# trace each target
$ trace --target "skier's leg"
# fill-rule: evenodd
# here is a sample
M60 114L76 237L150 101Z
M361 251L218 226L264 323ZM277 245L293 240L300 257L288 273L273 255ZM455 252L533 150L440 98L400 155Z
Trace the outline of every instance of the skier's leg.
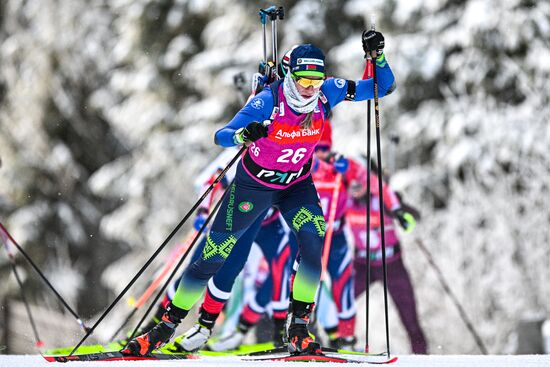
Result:
M356 309L354 293L354 286L353 269L351 251L349 248L343 231L338 231L333 236L327 268L332 281L332 296L338 311L338 337L333 344L338 348L352 349L356 341L354 336L355 326Z
M328 341L332 347L333 342L337 340L338 336L338 311L334 302L331 291L327 282L322 282L318 292L317 303L315 309L316 320L318 323L324 330L328 337Z
M231 290L236 279L243 268L248 258L253 241L257 234L262 220L265 214L261 214L256 221L239 239L231 252L221 267L212 278L208 280L204 300L200 308L198 322L194 326L181 336L174 341L176 347L186 351L195 351L205 345L211 335L211 331L215 323L225 304L231 295Z
M288 225L294 232L298 241L301 261L295 275L292 290L292 296L289 319L287 326L287 333L289 344L289 352L294 353L310 352L317 353L320 349L320 345L311 339L308 329L309 318L313 310L315 298L320 279L322 250L325 233L325 222L321 206L312 179L308 178L277 194L276 204L279 208Z
M365 258L358 258L356 257L353 262L354 270L354 293L356 300L365 292L367 287L366 280L366 276L367 266Z
M270 266L270 271L268 276L258 290L255 295L244 307L241 313L237 329L232 333L219 339L217 342L210 346L210 349L217 351L233 349L237 348L242 342L247 332L260 320L272 298L272 290L274 289L273 278L278 279L277 271L273 269L273 262L277 263L277 252L285 248L284 244L288 243L288 234L283 225L279 212L263 221L261 229L256 237L255 241L261 249L265 259ZM289 308L287 303L286 308Z
M279 247L276 255L271 261L271 271L273 275L273 284L271 297L272 305L272 314L274 327L272 340L275 346L282 346L284 342L284 326L286 322L286 318L288 313L289 304L290 284L291 264L295 257L297 249L297 243L294 234L288 231L286 237Z
M408 273L404 265L402 257L388 264L388 289L397 308L401 320L409 336L412 352L415 354L427 354L427 343L418 319L414 293L411 281Z
M284 327L288 310L288 304L290 268L291 255L293 251L297 251L297 243L294 236L291 232L281 215L279 215L276 220L272 222L273 230L269 232L265 232L263 237L258 236L258 241L264 250L265 257L269 264L270 270L270 292L268 298L264 298L263 288L258 294L256 298L256 304L261 305L265 308L270 301L274 327L272 337L274 344L278 346L283 345ZM264 287L268 286L266 281Z

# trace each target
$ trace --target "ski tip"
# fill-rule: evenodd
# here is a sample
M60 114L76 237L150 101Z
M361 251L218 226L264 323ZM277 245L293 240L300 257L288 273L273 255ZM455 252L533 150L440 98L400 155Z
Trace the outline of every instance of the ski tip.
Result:
M393 363L397 361L399 359L397 358L399 357L395 356L387 361L389 362L387 363Z
M63 363L68 362L72 360L78 360L78 357L72 356L45 355L43 355L43 357L46 361L51 362L61 362Z
M43 357L46 361L51 362L56 362L55 357L53 356L43 355Z

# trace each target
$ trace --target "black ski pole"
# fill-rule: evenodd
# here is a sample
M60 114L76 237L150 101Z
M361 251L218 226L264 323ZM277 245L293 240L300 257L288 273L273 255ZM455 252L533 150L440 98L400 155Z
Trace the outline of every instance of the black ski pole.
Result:
M445 292L451 299L458 311L462 320L463 321L473 337L478 347L484 355L488 355L488 351L481 338L475 329L472 323L469 319L464 309L461 305L457 298L452 291L445 279L442 272L435 262L430 252L424 244L422 240L416 237L416 242L422 252L426 257L429 263L436 273L437 277L443 288Z
M387 346L387 355L390 356L389 322L388 309L388 297L387 274L386 252L385 239L383 192L383 185L381 146L380 118L378 88L376 65L377 54L374 51L372 56L374 65L373 68L374 103L375 127L376 134L378 183L380 215L381 243L382 252L383 274L384 301L385 315L386 342ZM374 31L375 25L373 20L371 27Z
M369 345L369 327L370 313L369 309L370 297L370 276L371 268L370 263L371 249L370 245L371 205L371 163L370 165L371 157L371 102L369 99L367 102L367 194L365 199L367 216L366 219L366 314L365 335L366 339L365 346L365 352L368 353L370 348ZM370 59L367 59L367 77L370 77L372 63Z
M9 247L7 239L4 235L0 234L0 238L3 238L4 247L7 253L10 264L11 267L19 287L21 299L24 304L34 336L36 341L35 346L38 348L44 347L44 343L39 336L35 321L32 315L29 304L25 295L22 281L17 270L16 262L15 257Z
M6 243L9 240L21 253L46 284L56 296L66 309L73 315L80 327L82 327L88 333L89 329L82 320L80 316L73 310L50 282L41 271L30 257L15 240L7 230L1 222L0 224L0 234L4 235Z
M201 203L221 180L227 172L235 163L245 151L247 147L243 145L243 146L216 178L213 182L205 191L199 199L177 225L164 241L151 256L137 273L98 319L82 339L74 348L69 355L71 357L78 348L92 333L114 307L143 273L152 262L154 260L183 225L196 210Z
M191 250L202 235L204 231L207 227L209 223L216 213L221 205L226 195L230 190L226 190L222 196L216 204L214 208L208 215L204 223L199 230L196 235L191 244L187 250L181 258L176 266L168 278L153 300L141 319L135 327L129 339L133 338L143 323L151 312L158 301L165 292L167 288L183 264L187 257L191 252ZM228 187L229 187L234 183L232 182Z

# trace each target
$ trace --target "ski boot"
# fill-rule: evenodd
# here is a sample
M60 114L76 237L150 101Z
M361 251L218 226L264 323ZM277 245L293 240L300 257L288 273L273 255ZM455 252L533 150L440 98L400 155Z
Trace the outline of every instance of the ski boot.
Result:
M212 314L207 312L202 308L200 309L198 322L194 326L182 335L175 339L174 344L179 351L194 352L202 348L208 341L212 333L212 329L219 314Z
M152 318L143 326L139 329L138 334L139 335L141 335L148 332L154 328L161 320L167 309L163 305L159 305Z
M230 334L223 337L208 347L211 351L221 351L234 350L238 348L242 344L246 334L250 329L253 325L253 324L243 319L241 315L237 329Z
M134 335L142 335L147 333L153 329L156 325L162 321L162 317L166 311L166 308L163 306L159 306L153 317L143 326L135 333L133 335L133 330L128 332L125 338L115 341L121 348L125 347L128 343L130 341L133 339Z
M130 355L141 356L150 355L152 351L161 347L174 335L176 328L184 317L187 315L188 311L179 308L173 305L170 305L162 317L160 322L148 332L137 337L129 341L121 352L121 353Z
M314 341L310 334L308 329L309 319L314 307L314 303L308 303L295 300L292 300L291 311L287 317L287 330L288 349L289 353L294 355L305 354L322 354L320 344Z

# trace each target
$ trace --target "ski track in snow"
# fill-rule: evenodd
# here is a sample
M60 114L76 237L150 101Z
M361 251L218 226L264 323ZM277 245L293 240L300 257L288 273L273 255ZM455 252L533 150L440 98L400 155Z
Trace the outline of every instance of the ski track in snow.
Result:
M449 355L432 355L426 356L410 355L399 356L399 361L387 366L406 367L537 367L550 366L550 355L533 355L509 356L505 355L495 356ZM195 367L215 367L222 366L226 367L239 366L258 366L260 362L244 362L235 360L235 357L206 357L200 360L183 361L179 360L169 361L124 361L102 362L71 362L59 364L46 362L40 355L1 355L0 360L0 367L27 367L52 366L101 367L172 367L176 366ZM290 362L267 362L270 367L288 367L294 364ZM322 366L342 366L338 363L323 363ZM365 366L375 366L372 364L361 364ZM351 364L356 367L360 364ZM303 362L299 365L303 367Z

